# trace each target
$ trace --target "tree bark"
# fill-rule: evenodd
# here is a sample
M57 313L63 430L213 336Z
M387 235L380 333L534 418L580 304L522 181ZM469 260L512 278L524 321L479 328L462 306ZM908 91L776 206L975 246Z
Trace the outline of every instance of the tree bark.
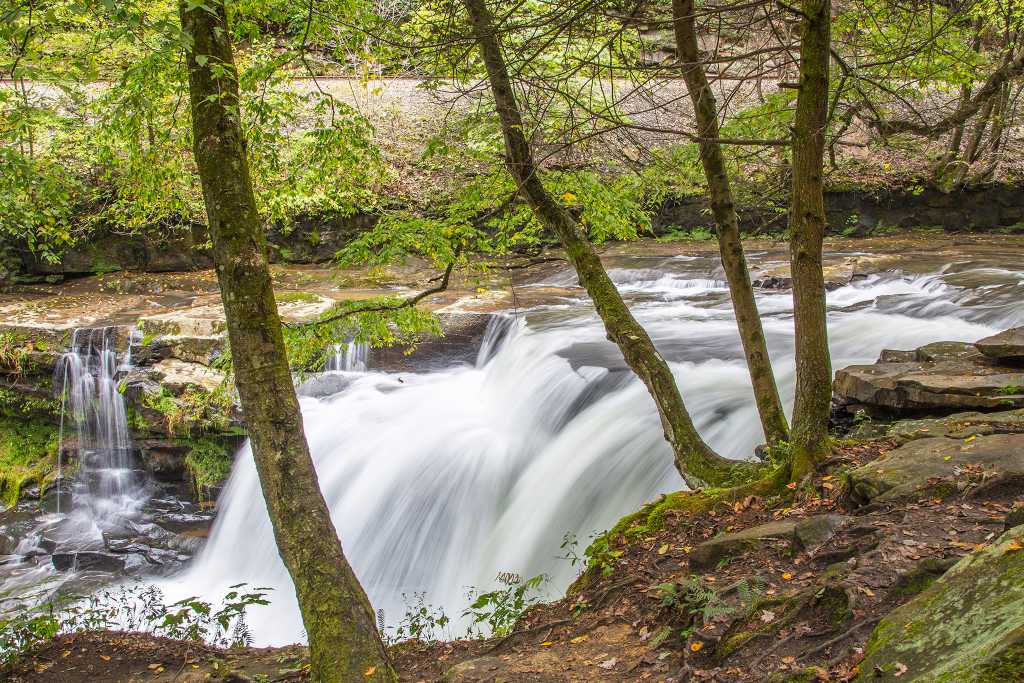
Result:
M700 59L695 23L693 0L673 0L673 22L677 49L682 62L683 74L694 108L701 159L708 185L708 193L717 228L719 250L729 286L733 306L764 434L769 444L789 440L789 431L774 375L743 249L738 220L721 144L716 141L720 136L717 105Z
M506 165L529 205L544 225L557 235L577 273L581 284L588 292L611 340L618 346L626 362L644 383L656 403L665 437L673 449L677 469L691 488L706 484L720 484L726 482L736 463L717 455L700 437L685 406L671 371L644 329L632 315L579 224L551 195L541 182L531 148L525 134L522 118L490 11L485 0L462 0L468 12L475 39L481 51L502 128L506 150Z
M372 607L345 557L319 486L303 429L302 418L289 368L268 266L265 233L255 205L244 138L240 123L237 75L230 44L224 0L210 0L206 5L181 2L179 10L183 31L193 42L187 54L196 164L199 169L219 283L226 315L236 383L251 441L253 454L280 555L292 578L309 641L313 680L327 683L372 680L397 680L376 627Z
M796 370L796 393L793 417L792 442L793 450L791 476L795 481L812 471L828 451L828 420L831 398L831 369L828 345L825 294L822 267L822 246L826 224L823 189L823 158L828 107L831 0L801 0L802 15L800 62L800 79L793 132L793 154L792 187L789 215L791 274L793 282Z

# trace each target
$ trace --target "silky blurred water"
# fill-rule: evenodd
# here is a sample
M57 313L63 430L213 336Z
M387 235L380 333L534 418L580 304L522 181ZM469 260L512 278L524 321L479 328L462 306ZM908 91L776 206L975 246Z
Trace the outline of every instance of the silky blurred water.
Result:
M581 544L658 494L682 488L650 397L625 366L580 290L572 290L555 305L529 310L492 328L477 363L417 374L348 373L349 384L336 396L301 399L306 428L323 491L349 558L373 602L391 625L402 619L408 594L426 592L426 600L456 618L465 607L467 587L492 588L497 572L514 572L524 577L546 572L550 596L560 595L580 570L559 557L563 536L575 533ZM731 458L748 458L761 436L726 288L713 258L667 258L642 267L616 267L610 272L674 370L691 413L708 442ZM1017 271L951 266L929 276L873 275L831 292L828 300L833 367L874 360L883 348L911 348L941 339L971 341L1024 321L1024 289ZM280 644L304 639L293 591L278 556L250 452L245 446L219 504L221 509L207 546L184 573L161 584L171 599L196 594L215 601L238 582L273 587L272 606L253 609L248 620L258 644ZM790 404L794 379L791 297L788 292L761 292L758 299L780 389ZM552 277L551 284L571 285L572 272Z

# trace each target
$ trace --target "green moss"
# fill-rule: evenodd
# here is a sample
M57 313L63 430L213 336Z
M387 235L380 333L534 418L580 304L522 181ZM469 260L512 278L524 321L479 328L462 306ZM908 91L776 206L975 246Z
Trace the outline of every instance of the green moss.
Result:
M924 560L907 573L900 577L892 587L892 594L904 598L913 597L922 593L932 586L939 577L952 566L951 561L932 558Z
M23 488L34 483L45 484L48 477L55 472L57 462L58 436L56 427L48 423L34 420L22 420L5 417L0 417L0 502L6 509L17 503Z
M848 595L840 586L832 585L826 585L817 596L817 607L822 610L827 620L834 626L838 626L849 620L852 616Z
M212 392L193 385L188 386L180 396L175 396L162 387L160 393L147 393L142 396L143 405L163 414L168 434L184 436L195 433L214 432L233 433L232 414L234 404L229 384L221 383Z
M316 303L320 301L320 297L313 293L301 291L283 291L285 292L275 293L275 299L279 304L296 303Z
M60 400L55 398L45 398L31 395L26 392L17 390L7 387L0 387L0 416L16 418L59 418L60 412Z
M205 438L193 442L191 450L185 459L185 465L191 476L197 493L202 500L211 489L223 483L230 474L233 461L231 454L223 444L213 439Z
M868 643L859 681L874 680L874 667L880 667L886 680L895 675L885 669L895 660L904 663L921 680L941 682L1015 680L1004 676L1007 671L1019 675L1024 644L1024 555L1018 549L1024 536L1024 529L1015 527L990 546L965 557L917 597L891 613L879 624Z
M696 514L709 510L719 500L714 491L682 491L664 495L657 500L646 505L638 511L624 517L610 530L596 537L589 547L585 551L588 561L585 571L568 589L569 596L585 588L598 575L609 575L612 563L623 554L620 546L628 545L632 541L660 531L664 526L667 513L674 511Z

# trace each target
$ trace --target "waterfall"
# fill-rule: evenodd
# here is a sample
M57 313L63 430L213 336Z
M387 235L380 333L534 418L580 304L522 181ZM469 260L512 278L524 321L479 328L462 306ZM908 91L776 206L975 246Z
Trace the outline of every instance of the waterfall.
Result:
M329 372L364 372L368 369L369 351L369 345L365 343L359 343L352 341L347 343L333 345L333 352L326 365L325 370Z
M301 397L304 421L320 484L347 555L375 605L392 625L399 621L413 592L422 591L457 623L469 587L492 588L497 572L514 572L524 577L547 573L549 596L557 597L580 570L558 556L564 535L576 534L581 555L591 536L658 495L683 487L660 429L654 403L606 336L590 304L580 296L494 320L473 365L459 364L422 373L361 372L331 397ZM698 428L714 447L732 457L747 457L762 438L727 289L709 259L667 259L656 268L618 268L612 273L675 373ZM834 367L874 360L882 348L911 348L940 339L972 341L1024 319L1024 285L1010 281L1002 290L967 289L946 284L939 275L913 278L890 272L853 283L829 293L830 337ZM258 644L288 643L303 639L302 626L289 578L278 556L249 445L244 446L219 503L220 511L207 546L183 574L161 584L169 597L217 599L239 582L274 587L271 607L254 610L248 618ZM791 402L794 383L792 301L789 292L758 292L768 344L784 399Z
M119 363L116 349L117 327L78 329L73 334L71 348L61 356L55 375L63 380L62 393L66 413L74 425L79 468L72 494L72 514L85 515L101 527L118 524L121 520L134 516L144 501L144 478L133 465L132 443L128 428L125 401L118 389L118 375L128 368Z

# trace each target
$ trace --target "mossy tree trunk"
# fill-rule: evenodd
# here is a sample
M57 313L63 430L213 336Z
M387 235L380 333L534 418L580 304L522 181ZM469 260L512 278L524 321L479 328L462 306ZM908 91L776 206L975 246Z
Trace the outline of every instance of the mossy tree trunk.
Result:
M685 406L668 363L663 359L645 330L632 315L578 222L545 188L539 177L536 163L525 133L521 114L491 13L485 0L463 0L484 62L502 128L506 150L506 166L539 220L558 237L583 286L589 294L611 340L618 346L626 362L644 383L656 403L665 436L673 450L677 469L690 487L725 482L736 463L719 456L700 437Z
M675 38L685 81L694 109L701 161L708 184L708 194L717 229L717 236L721 258L728 282L733 306L764 434L769 444L789 440L789 431L774 375L742 245L739 223L721 144L717 141L720 136L717 105L700 58L695 23L694 0L673 0L673 21Z
M831 0L802 0L800 7L802 14L800 57L800 77L793 132L792 190L789 211L791 273L793 282L796 369L796 391L792 427L793 454L791 476L796 481L812 471L828 451L828 421L831 398L831 367L828 345L825 292L822 268L822 247L826 224L823 188L823 160L828 107Z
M260 481L280 554L292 578L308 637L313 680L330 683L369 680L397 680L377 630L371 605L346 559L319 486L303 429L303 423L289 368L268 266L265 232L255 206L244 137L240 123L237 75L233 60L223 0L207 0L203 5L185 1L179 6L182 28L193 44L187 54L195 156L200 176L227 323L235 376Z

